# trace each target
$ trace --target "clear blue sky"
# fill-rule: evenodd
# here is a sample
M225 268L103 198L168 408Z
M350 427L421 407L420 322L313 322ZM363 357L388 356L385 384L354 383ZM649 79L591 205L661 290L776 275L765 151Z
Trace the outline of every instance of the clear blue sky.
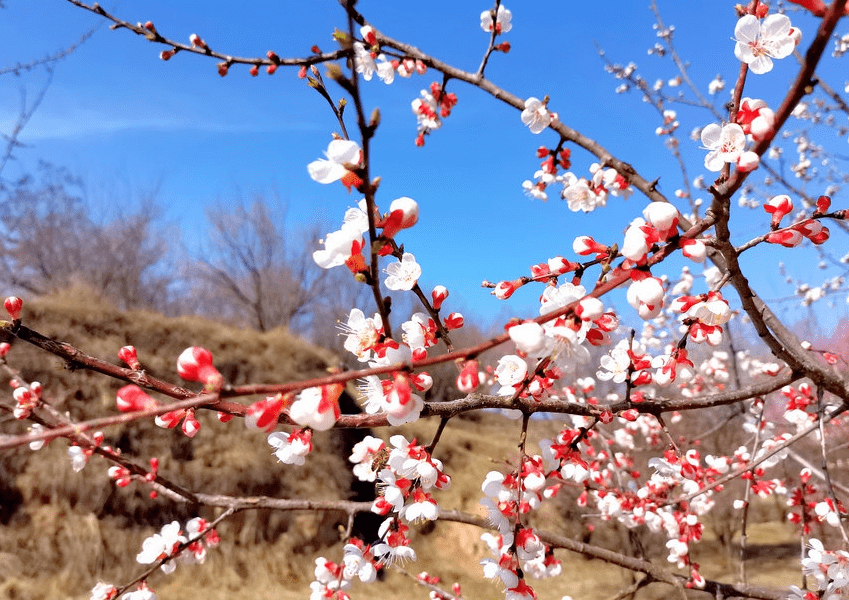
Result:
M67 167L84 177L95 200L104 211L114 210L113 203L134 202L143 191L157 189L167 219L180 223L190 249L205 232L204 206L278 192L288 207L289 227L321 222L327 232L339 225L345 209L360 198L338 185L323 186L310 180L305 165L321 156L337 126L325 103L289 69L251 79L244 67L234 66L226 78L217 76L215 61L183 53L166 63L157 58L162 48L126 31L111 31L105 26L56 69L52 87L21 138L29 146L17 152L19 162L3 173L7 178L32 168L40 158ZM506 306L478 287L483 278L497 281L527 274L528 266L559 254L572 259L571 244L576 235L589 234L617 243L626 224L641 213L645 200L637 194L627 201L611 198L607 207L589 216L573 213L556 197L544 203L524 197L520 184L538 169L537 146L557 143L553 134L531 135L516 112L469 86L451 83L460 101L442 129L429 136L425 148L414 147L416 124L409 103L438 76L430 73L386 86L376 79L364 85L366 107L380 106L383 118L374 146L372 173L383 176L378 201L384 210L398 196L410 196L421 204L420 225L398 238L423 266L422 287L443 284L463 299L458 307L491 319ZM648 81L675 76L670 60L646 54L656 40L647 1L581 2L504 2L513 13L513 30L502 38L512 43L511 53L493 55L486 76L520 97L550 95L551 106L567 124L596 139L651 180L660 176L660 189L670 197L681 184L680 172L655 132L658 114L635 94L615 95L616 80L604 72L595 44L605 49L611 62L635 61ZM270 48L282 56L305 56L313 44L332 50L332 29L345 23L337 1L143 1L103 2L103 7L130 22L152 20L164 36L187 41L191 32L201 35L214 49L241 56L262 56ZM423 3L362 0L358 8L378 29L464 69L475 70L489 38L479 27L479 13L491 6L485 1L454 0ZM659 2L666 24L675 24L677 50L692 63L690 74L705 93L709 81L719 72L731 85L738 70L732 40L736 18L730 1ZM69 45L100 19L61 0L6 0L0 19L0 66L31 60ZM764 298L787 296L793 292L778 276L776 260L785 260L800 277L815 258L811 251L767 248L754 257L761 261L753 280ZM7 132L20 106L19 85L35 95L44 73L0 77L0 132ZM780 60L772 73L756 78L746 95L759 96L776 106L796 70L794 59ZM707 112L679 108L683 146L692 178L702 172L704 152L686 133L715 119ZM539 289L524 289L515 296L502 316L535 314ZM739 243L763 230L755 225L767 221L760 210L743 215ZM572 172L585 177L593 158L575 151ZM804 32L803 45L813 38L813 21L796 13L791 16ZM848 155L846 140L826 133L821 141ZM839 256L846 252L846 237L833 229L832 248ZM838 73L839 64L829 57L827 69ZM828 273L813 273L811 281L817 285ZM834 204L845 207L846 194L839 193Z

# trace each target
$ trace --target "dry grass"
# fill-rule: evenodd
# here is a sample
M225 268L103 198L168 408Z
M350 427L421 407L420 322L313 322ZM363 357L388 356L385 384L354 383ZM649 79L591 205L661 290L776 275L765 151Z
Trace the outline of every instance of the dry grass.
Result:
M82 473L73 473L66 455L67 443L59 439L35 454L22 448L0 457L0 514L10 514L0 531L0 599L84 598L97 580L124 582L141 570L134 560L143 539L166 523L198 516L192 509L164 500L151 500L140 485L117 490L106 476L107 463L95 457ZM134 344L145 367L155 375L177 382L174 359L188 345L201 344L211 350L222 373L233 383L303 379L321 374L334 358L279 330L262 335L195 318L168 319L148 312L120 313L85 296L74 295L27 303L24 322L42 333L71 342L89 353L112 360L121 345ZM340 454L342 441L338 433L316 435L317 450L303 467L282 466L273 458L262 434L247 432L238 420L222 426L211 414L201 414L202 431L192 440L144 422L107 430L107 441L143 462L154 455L161 459L161 473L192 489L235 494L266 494L280 497L347 498L351 476ZM154 574L149 581L162 598L202 598L206 600L285 600L307 597L316 556L342 558L336 515L286 514L259 511L239 514L219 528L223 542L202 566L180 566L173 575ZM484 414L453 421L443 434L437 453L453 480L451 488L435 495L443 507L479 514L480 484L488 470L499 469L518 456L519 422ZM414 528L411 535L419 560L404 567L413 574L424 570L441 577L447 589L455 580L461 583L464 596L471 599L502 597L499 587L483 579L479 561L488 555L477 528L441 521L433 527ZM120 383L86 373L71 373L55 360L17 343L8 357L12 365L21 366L25 377L45 382L46 395L78 420L115 413L114 394ZM559 550L564 574L557 579L531 582L541 598L607 598L632 581L629 572ZM785 525L772 523L752 526L748 544L758 552L748 563L750 581L775 586L798 583L797 552L787 552L794 535ZM588 519L577 514L573 503L564 498L534 517L550 530L580 538L588 535ZM694 549L706 577L736 581L739 567L716 542L708 539ZM352 591L355 598L364 593L387 600L428 596L401 574L390 570L385 579L367 589L359 582ZM559 421L532 421L528 449L536 452L536 440L556 433ZM428 443L438 424L430 420L404 427L404 435ZM617 548L627 547L627 532L593 533L592 542ZM669 589L654 585L640 592L638 598L664 598ZM3 431L15 431L19 424L4 422ZM201 508L202 517L215 514Z

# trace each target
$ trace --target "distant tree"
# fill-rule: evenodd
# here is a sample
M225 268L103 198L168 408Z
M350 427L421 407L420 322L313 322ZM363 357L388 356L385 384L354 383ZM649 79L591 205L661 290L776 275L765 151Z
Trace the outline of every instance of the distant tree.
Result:
M194 279L201 312L214 312L263 331L282 325L303 333L309 330L317 307L323 304L331 287L328 272L316 267L310 253L318 233L307 231L291 236L284 231L285 214L282 208L275 214L266 198L257 197L248 208L239 202L231 211L220 205L207 211L210 227L211 249L192 267L188 277Z
M103 221L96 221L84 200L85 191L81 180L62 169L45 164L42 180L25 179L5 195L0 206L0 276L10 292L16 290L38 295L52 293L70 286L82 284L94 289L119 308L150 308L165 309L169 301L170 289L177 279L163 262L170 249L168 231L158 223L158 212L152 197L143 198L137 213L120 214Z

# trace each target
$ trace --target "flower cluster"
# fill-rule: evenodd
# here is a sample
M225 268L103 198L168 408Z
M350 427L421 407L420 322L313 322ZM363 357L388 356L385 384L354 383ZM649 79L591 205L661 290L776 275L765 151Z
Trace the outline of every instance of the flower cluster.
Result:
M164 526L159 533L145 539L142 546L142 550L136 557L137 562L144 564L151 564L162 561L161 568L164 573L172 573L176 568L177 564L173 559L178 558L182 562L189 564L199 564L204 562L209 548L215 547L220 541L217 532L209 527L209 523L204 519L198 517L186 522L185 535L178 522L174 521Z

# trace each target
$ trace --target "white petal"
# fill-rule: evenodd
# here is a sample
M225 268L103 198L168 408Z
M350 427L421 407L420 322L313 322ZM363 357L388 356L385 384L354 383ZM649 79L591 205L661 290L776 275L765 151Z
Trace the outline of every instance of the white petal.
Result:
M745 15L739 19L735 27L735 39L741 42L747 43L754 42L757 40L760 29L760 24L757 18L753 15Z
M712 123L703 128L701 132L701 140L703 145L709 149L714 149L719 145L721 137L722 128L718 124Z
M360 159L360 148L356 142L348 140L332 140L328 146L327 155L328 159L334 162L342 164L345 163L354 164L358 164Z

